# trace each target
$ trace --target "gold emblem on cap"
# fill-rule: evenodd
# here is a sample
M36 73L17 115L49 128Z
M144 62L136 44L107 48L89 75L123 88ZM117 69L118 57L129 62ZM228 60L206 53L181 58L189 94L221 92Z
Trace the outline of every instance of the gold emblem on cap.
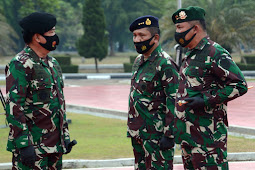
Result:
M147 25L151 25L151 20L148 18L147 17L146 24Z
M141 47L142 51L146 50L148 48L144 45Z
M184 12L186 11L181 11L179 14L179 19L186 19L187 17L186 13Z

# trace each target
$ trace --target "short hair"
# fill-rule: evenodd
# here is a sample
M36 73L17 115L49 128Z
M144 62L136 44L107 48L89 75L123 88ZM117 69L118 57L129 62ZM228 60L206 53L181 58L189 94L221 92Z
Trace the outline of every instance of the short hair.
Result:
M202 19L200 20L189 21L190 24L192 25L196 25L197 24L201 25L202 28L205 32L206 30L206 24L205 20Z
M205 20L201 19L200 21L199 19L200 24L205 32L206 30L206 24Z
M153 37L155 34L159 34L160 36L160 29L157 27L146 27L147 29L151 34Z
M27 31L23 30L25 31L22 31L23 37L24 42L27 44L33 41L32 40L32 39L35 33L33 32Z

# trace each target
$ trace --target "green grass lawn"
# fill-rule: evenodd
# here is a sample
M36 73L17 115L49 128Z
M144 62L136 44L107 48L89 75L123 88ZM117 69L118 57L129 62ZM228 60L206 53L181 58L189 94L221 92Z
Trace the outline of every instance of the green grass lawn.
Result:
M129 158L133 157L132 147L131 144L130 139L126 137L126 121L96 117L94 116L80 114L68 113L68 118L72 120L72 124L69 125L70 134L72 139L76 139L78 143L73 149L71 153L67 155L64 155L64 159L89 159L93 160L106 159ZM228 152L255 152L255 139L246 139L242 137L237 137L229 136L228 143ZM9 128L0 129L0 162L11 162L11 153L6 151L6 144ZM4 116L0 114L0 124L3 124ZM176 149L176 155L180 155L180 150Z
M121 120L101 118L87 115L77 114L68 113L68 118L72 120L72 124L69 125L70 134L72 140L76 139L78 143L73 149L71 153L64 156L64 159L106 159L123 158L127 158L132 157L132 149L130 141L126 136L126 121L121 121ZM11 153L6 151L6 144L9 128L0 129L0 162L11 162ZM1 115L0 120L0 124L3 124L4 115Z

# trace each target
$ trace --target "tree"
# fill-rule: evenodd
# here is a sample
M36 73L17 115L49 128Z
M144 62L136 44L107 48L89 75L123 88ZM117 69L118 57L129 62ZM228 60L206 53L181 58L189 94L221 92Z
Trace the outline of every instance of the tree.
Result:
M0 2L1 6L3 6L4 10L4 16L6 17L7 21L10 25L16 32L16 34L19 36L14 39L17 43L18 48L20 48L20 49L24 47L24 43L23 40L20 26L18 24L21 19L25 16L30 14L31 13L36 11L47 12L54 14L54 13L59 7L59 3L61 0L13 0L5 0Z
M60 51L75 51L76 49L76 45L75 45L77 40L82 34L83 30L82 25L80 21L82 17L82 4L78 3L76 4L72 4L68 2L62 1L61 0L59 4L60 8L56 10L55 14L57 18L57 22L56 31L60 39L60 43L58 46L57 50Z
M206 13L206 18L207 32L211 39L231 51L232 48L236 49L240 51L240 44L247 46L251 46L255 40L255 32L254 28L255 24L254 12L255 2L251 0L241 0L243 1L235 0L228 0L230 1L222 0L213 1L211 0L195 0L191 1L187 0L183 0L183 7L194 6L199 6L205 9ZM164 29L162 42L167 42L168 40L172 40L171 42L176 42L173 40L175 29L174 25L172 22L171 15L177 8L173 2L168 4L169 9L169 13L163 16L162 19L163 23L162 28Z
M16 43L14 39L16 39L18 36L14 30L12 28L7 22L5 16L3 14L3 9L0 9L0 55L6 56L7 55L14 55L17 49Z
M6 17L6 22L12 27L10 28L16 32L13 34L19 35L12 38L10 38L14 41L16 41L16 45L13 46L16 50L24 47L24 42L23 44L21 30L18 24L18 22L20 19L18 12L18 8L19 9L21 5L19 0L18 1L12 0L5 1L5 0L0 2L2 7L3 7L3 12L5 19Z
M132 44L132 38L131 34L128 29L131 22L138 17L142 16L143 15L154 15L158 17L159 18L164 14L165 8L165 4L168 0L138 0L140 1L134 0L120 0L116 1L112 0L104 0L103 2L103 6L105 13L107 26L107 30L109 34L110 54L110 55L114 55L114 50L116 47L116 43L120 44L119 45L118 51L122 52L125 44L126 46L128 43Z
M86 58L94 58L95 60L96 71L98 74L98 60L100 61L107 56L108 46L106 34L105 28L106 30L105 18L103 9L101 6L101 0L86 0L84 5L83 8L83 15L82 22L84 29L84 33L82 37L78 40L77 45L78 53L82 56Z

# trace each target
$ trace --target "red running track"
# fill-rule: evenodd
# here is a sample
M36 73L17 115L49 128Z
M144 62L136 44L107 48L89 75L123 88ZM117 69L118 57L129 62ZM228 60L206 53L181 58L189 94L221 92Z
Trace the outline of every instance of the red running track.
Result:
M127 112L128 110L128 98L130 86L128 85L103 85L105 86L96 85L94 86L67 87L64 88L64 91L67 104L74 104L92 107L108 109L124 111ZM235 125L247 127L251 127L255 128L255 82L248 83L249 86L254 86L254 88L248 90L246 94L228 103L228 115L229 125Z

